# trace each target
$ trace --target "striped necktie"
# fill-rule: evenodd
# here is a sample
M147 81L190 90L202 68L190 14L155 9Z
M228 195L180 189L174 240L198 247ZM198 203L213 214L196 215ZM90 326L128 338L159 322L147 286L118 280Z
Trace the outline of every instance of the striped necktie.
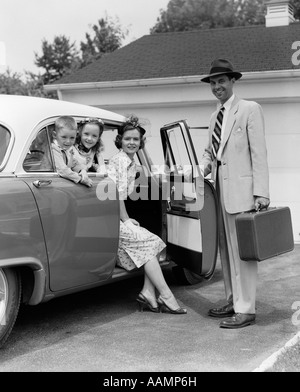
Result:
M219 111L217 117L214 130L212 136L212 150L213 160L216 159L217 154L220 146L221 140L221 134L223 118L224 114L224 109L226 109L222 106Z

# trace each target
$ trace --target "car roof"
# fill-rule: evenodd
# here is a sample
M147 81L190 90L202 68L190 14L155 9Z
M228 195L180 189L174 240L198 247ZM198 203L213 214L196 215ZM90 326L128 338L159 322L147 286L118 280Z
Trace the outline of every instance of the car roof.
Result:
M75 116L96 117L100 118L106 122L113 122L122 123L126 119L122 115L95 107L81 104L53 99L36 97L12 95L0 95L0 102L1 114L0 121L8 124L9 126L14 127L26 123L30 129L30 131L42 120L55 116L66 115Z

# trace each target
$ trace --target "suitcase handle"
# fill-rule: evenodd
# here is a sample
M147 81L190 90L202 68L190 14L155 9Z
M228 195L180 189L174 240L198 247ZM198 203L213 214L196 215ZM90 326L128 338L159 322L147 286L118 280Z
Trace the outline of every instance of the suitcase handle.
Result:
M264 209L266 211L267 210L269 206L265 206L261 208L260 208L257 210L254 209L254 211L258 213L259 212L263 211Z
M247 211L244 212L253 213L257 213L261 212L266 211L268 210L269 206L268 207L264 207L259 209L259 210L254 209Z

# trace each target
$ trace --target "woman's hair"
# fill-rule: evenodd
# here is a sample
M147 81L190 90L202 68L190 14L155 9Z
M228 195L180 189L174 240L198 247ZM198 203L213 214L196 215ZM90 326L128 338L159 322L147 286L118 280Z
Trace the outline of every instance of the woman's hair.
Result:
M128 117L122 127L118 130L118 134L116 137L115 142L115 146L119 149L123 148L122 147L122 140L124 135L126 131L137 129L139 131L140 135L140 144L139 149L140 149L144 148L145 144L145 136L144 136L146 132L144 128L141 125L137 116L133 115L132 114L129 118Z
M80 145L81 142L82 132L86 124L94 124L98 125L99 129L99 138L96 144L92 148L93 151L98 152L102 149L103 145L103 143L101 139L101 136L104 130L104 122L99 118L86 118L78 122L78 131L76 139L76 144Z

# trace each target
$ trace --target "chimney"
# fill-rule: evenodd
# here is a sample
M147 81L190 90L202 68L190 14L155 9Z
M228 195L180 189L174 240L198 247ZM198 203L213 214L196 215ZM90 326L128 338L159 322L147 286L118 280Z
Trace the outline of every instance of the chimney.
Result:
M265 17L266 23L266 27L283 26L289 25L291 23L295 22L294 13L294 7L290 4L289 0L271 0L266 2L267 8L267 13Z

